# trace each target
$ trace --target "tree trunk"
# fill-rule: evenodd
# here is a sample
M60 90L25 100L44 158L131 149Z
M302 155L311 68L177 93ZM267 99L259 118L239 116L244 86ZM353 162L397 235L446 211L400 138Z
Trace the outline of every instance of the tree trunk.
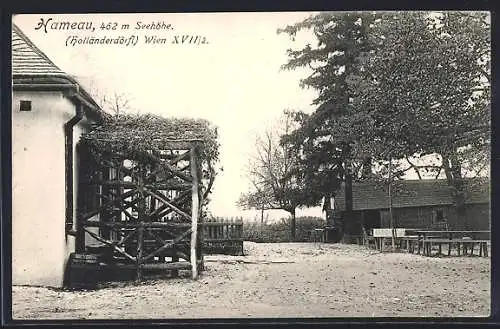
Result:
M291 215L291 233L292 241L295 241L296 239L296 218L295 207L294 209L290 211Z
M346 159L345 168L345 210L342 220L341 225L336 225L337 229L338 237L339 240L343 239L344 233L344 228L347 221L352 222L353 214L353 200L352 179L352 175L350 161Z
M363 157L362 172L361 177L364 179L369 179L372 175L372 158L370 155L366 155Z
M353 209L353 203L352 182L352 178L351 174L350 169L349 167L346 168L345 179L345 207L346 211L351 212Z
M395 230L393 213L392 198L392 159L390 159L389 166L389 179L388 186L389 214L390 219L391 237L391 242L392 250L394 253L395 249Z
M450 157L443 156L443 165L444 169L447 179L448 184L452 189L452 195L454 202L455 209L457 218L458 229L463 229L467 230L471 229L470 225L467 221L466 215L465 198L465 188L463 179L461 173L461 165L456 157L457 156L448 156Z
M264 208L262 205L261 212L261 217L260 230L260 234L261 238L263 236L264 224Z

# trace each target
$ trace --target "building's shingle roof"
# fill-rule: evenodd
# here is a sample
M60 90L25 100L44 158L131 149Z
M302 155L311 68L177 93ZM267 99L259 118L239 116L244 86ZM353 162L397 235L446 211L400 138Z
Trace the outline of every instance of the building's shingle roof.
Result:
M445 179L436 180L430 179L425 180L406 180L394 182L392 190L392 205L394 208L417 207L435 205L449 205L453 204L452 192ZM388 187L380 183L368 182L358 182L353 184L353 210L384 209L389 207ZM466 180L466 203L488 203L490 199L490 185L489 180L481 179ZM335 201L337 210L345 210L345 191L344 187L337 194Z
M36 46L28 38L16 25L13 25L12 34L12 75L36 75L41 74L45 75L50 74L56 74L65 75L65 73L59 68Z
M14 23L12 26L12 71L13 89L15 90L23 87L35 85L48 88L52 85L58 86L65 85L77 87L78 94L90 105L84 108L86 114L99 121L103 120L108 114L104 112L90 95L77 80L63 71L46 56Z

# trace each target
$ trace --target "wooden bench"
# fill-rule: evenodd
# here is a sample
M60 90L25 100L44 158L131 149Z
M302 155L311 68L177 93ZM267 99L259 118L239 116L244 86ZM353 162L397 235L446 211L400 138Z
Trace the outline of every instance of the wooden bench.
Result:
M415 246L418 242L419 240L418 236L405 236L401 238L402 248L406 249L409 252L413 253L415 250Z
M455 244L457 248L458 255L460 255L462 246L463 255L467 254L469 248L470 246L470 255L473 255L474 251L474 246L478 243L480 247L479 252L479 256L488 256L488 244L490 240L475 239L457 238L453 239L439 238L427 238L422 240L423 249L423 253L427 256L431 256L432 246L437 244L439 249L438 254L442 254L442 244L448 244L448 255L452 254L451 253L452 245Z

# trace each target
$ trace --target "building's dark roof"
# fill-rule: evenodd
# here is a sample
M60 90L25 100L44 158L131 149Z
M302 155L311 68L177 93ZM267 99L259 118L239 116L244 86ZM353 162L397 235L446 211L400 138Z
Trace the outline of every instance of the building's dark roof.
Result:
M44 75L51 74L58 74L65 75L65 73L59 68L36 46L28 38L16 25L13 25L12 34L12 75L35 75L40 74Z
M12 26L12 70L13 88L14 90L35 85L39 87L48 88L52 86L75 86L80 97L86 101L91 111L90 114L97 119L101 119L107 115L97 104L76 79L63 71L46 56L14 23Z
M426 179L422 180L404 180L394 182L392 189L392 206L395 208L416 207L436 205L449 205L453 204L452 190L444 179L435 180L433 179ZM358 182L353 184L353 210L383 209L389 207L388 186L381 183L369 182ZM472 180L466 180L466 203L489 203L490 197L490 184L489 180L483 179L476 179ZM345 190L344 185L335 198L335 205L337 210L345 210Z

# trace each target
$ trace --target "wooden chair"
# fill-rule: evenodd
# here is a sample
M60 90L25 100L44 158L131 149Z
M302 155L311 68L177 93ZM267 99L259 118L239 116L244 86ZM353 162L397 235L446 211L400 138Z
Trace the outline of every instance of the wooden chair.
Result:
M324 243L325 241L325 229L321 228L317 228L310 231L310 241L316 243Z
M449 231L449 226L447 222L446 221L442 221L444 222L432 223L428 229L428 230L441 231ZM441 248L441 244L438 244L438 253L441 254L442 250ZM448 247L448 254L452 253L451 252L452 244L451 246L451 242ZM432 248L433 244L431 244L427 247ZM430 253L431 251L429 250L428 252Z
M362 227L363 243L363 245L368 246L370 249L370 246L372 243L375 249L375 238L371 235L369 235L364 227Z

